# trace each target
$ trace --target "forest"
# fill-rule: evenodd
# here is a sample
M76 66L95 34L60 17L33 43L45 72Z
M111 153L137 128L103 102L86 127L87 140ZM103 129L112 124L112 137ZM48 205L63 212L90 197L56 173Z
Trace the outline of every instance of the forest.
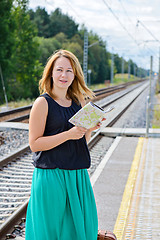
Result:
M4 85L7 95L8 101L24 98L24 99L29 98L33 99L39 95L38 87L38 83L42 75L43 70L47 60L56 49L66 49L72 51L78 58L83 68L83 56L84 36L84 32L87 31L86 27L75 22L71 17L66 14L63 14L60 8L56 9L49 14L45 9L46 8L37 7L35 11L28 8L29 0L1 0L0 3L0 78L0 104L4 103ZM105 80L110 80L111 70L111 53L107 49L107 43L103 39L91 30L88 34L88 44L89 46L93 44L93 46L88 49L88 69L91 69L91 84L104 83ZM122 72L122 60L124 65L124 73L128 73L128 65L130 65L130 73L138 76L145 77L148 71L137 66L131 59L128 62L117 54L114 54L114 74ZM99 43L94 45L96 42Z

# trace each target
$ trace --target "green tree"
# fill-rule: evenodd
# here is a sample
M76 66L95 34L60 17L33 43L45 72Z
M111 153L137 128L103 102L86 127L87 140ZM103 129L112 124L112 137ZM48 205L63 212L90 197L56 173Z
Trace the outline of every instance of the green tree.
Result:
M91 80L92 84L95 83L103 83L104 81L109 79L109 58L108 54L106 50L106 43L96 34L95 34L91 31L89 34L89 46L91 45L91 47L89 47L88 53L89 58L88 59L88 68L92 70L92 78ZM96 45L92 45L92 44L94 44Z
M121 73L122 71L122 58L120 58L118 54L114 54L114 63L116 67L117 71L117 73Z
M16 27L14 31L15 42L15 46L14 50L12 54L11 60L14 64L14 71L13 76L10 82L10 94L12 98L32 97L38 94L37 82L37 78L40 74L41 70L40 65L38 60L39 56L38 51L38 44L35 37L37 33L35 28L30 19L30 17L27 11L27 7L28 1L24 0L16 0L15 5L12 12L15 21ZM17 90L13 92L13 83Z
M72 52L73 53L74 53L79 60L82 66L83 58L83 51L82 47L79 43L73 42L71 42L67 44L63 44L62 47L63 48L67 50Z
M60 43L61 46L61 48L64 43L68 44L68 39L66 35L67 34L62 33L64 32L60 32L53 37Z
M75 35L78 31L78 24L75 23L72 19L72 18L67 15L62 14L61 10L58 8L53 12L51 12L50 17L50 37L54 36L60 32L63 32L69 38L70 38Z
M44 66L46 64L47 60L51 55L56 50L61 48L61 44L55 37L51 38L46 38L38 37L37 39L39 43L39 54L40 52L39 60L42 64Z
M7 83L7 79L11 71L11 66L12 64L10 60L11 55L14 44L14 38L13 33L14 25L11 12L12 10L12 8L13 0L1 0L0 3L0 63L6 88L8 87ZM1 82L1 78L0 81L0 102L4 102L3 91Z
M34 11L30 9L28 12L30 16L30 18L35 24L38 30L38 36L48 38L50 35L50 31L49 27L50 23L49 15L45 9L46 8L42 8L38 7L37 8L35 12Z

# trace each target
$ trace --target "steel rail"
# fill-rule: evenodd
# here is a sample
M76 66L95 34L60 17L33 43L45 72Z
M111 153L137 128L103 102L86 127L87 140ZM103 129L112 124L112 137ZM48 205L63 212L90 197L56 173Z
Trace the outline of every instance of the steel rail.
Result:
M2 112L0 112L0 117L6 116L12 114L19 112L20 112L31 109L32 105L27 105L27 106L16 108L6 111Z
M29 146L29 144L25 144L25 145L18 149L19 150L14 151L1 159L0 160L0 169L2 169L2 167L7 165L8 163L14 161L12 160L24 153L30 149Z

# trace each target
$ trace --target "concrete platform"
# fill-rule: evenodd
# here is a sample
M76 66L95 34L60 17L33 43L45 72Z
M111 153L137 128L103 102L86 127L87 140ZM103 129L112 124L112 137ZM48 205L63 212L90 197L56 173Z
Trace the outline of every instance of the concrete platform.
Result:
M130 136L141 137L139 136L145 137L146 135L146 129L144 128L117 128L111 127L107 127L105 128L100 132L103 134L103 135L112 137L121 136ZM160 129L157 129L149 128L149 131L148 136L151 137L160 137Z
M0 130L9 129L7 128L20 129L29 130L29 124L25 123L11 122L0 122Z
M160 231L159 233L160 225L160 196L159 192L160 186L160 179L159 175L160 165L160 138L149 138L127 137L117 137L115 141L100 164L98 168L92 176L91 180L95 195L97 206L99 222L99 229L111 230L115 232L119 240L155 239L156 240L160 239Z
M126 184L133 159L133 156L138 142L138 138L127 137L117 137L109 150L93 175L91 181L94 190L97 206L98 215L99 221L99 229L111 230L112 231L114 230L114 226L117 218L124 190Z

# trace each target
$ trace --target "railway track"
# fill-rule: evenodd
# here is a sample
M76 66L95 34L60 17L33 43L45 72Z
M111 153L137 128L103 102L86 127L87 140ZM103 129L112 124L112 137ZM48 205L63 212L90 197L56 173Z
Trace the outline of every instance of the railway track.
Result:
M28 123L29 115L32 105L28 105L28 106L17 108L3 112L0 112L0 123L1 121L14 122L23 122ZM122 84L116 86L105 88L100 89L92 91L94 92L96 97L95 101L97 101L103 98L113 94L117 92L121 91L131 85L136 84L140 82L142 82L146 80L145 79L141 80L133 81Z
M0 123L1 121L14 122L21 122L29 118L29 113L32 106L33 105L28 105L28 106L17 108L10 110L2 112L0 112Z
M26 145L17 155L11 155L3 158L0 162L0 169L1 167L0 177L1 185L0 190L1 194L0 201L0 239L6 239L13 238L17 235L13 235L16 233L20 236L24 237L24 219L30 194L30 190L32 174L34 168L31 163L32 155L27 144ZM117 97L112 99L106 103L101 104L101 107L105 108L112 104L115 105L115 109L110 113L110 117L103 123L102 128L93 134L89 144L90 153L94 147L99 143L100 143L103 137L101 131L107 126L112 126L134 101L147 87L149 83L141 84L139 83L138 85L131 88L129 90L119 94ZM17 221L19 223L17 226ZM94 172L94 168L92 172ZM22 221L19 220L22 219Z

